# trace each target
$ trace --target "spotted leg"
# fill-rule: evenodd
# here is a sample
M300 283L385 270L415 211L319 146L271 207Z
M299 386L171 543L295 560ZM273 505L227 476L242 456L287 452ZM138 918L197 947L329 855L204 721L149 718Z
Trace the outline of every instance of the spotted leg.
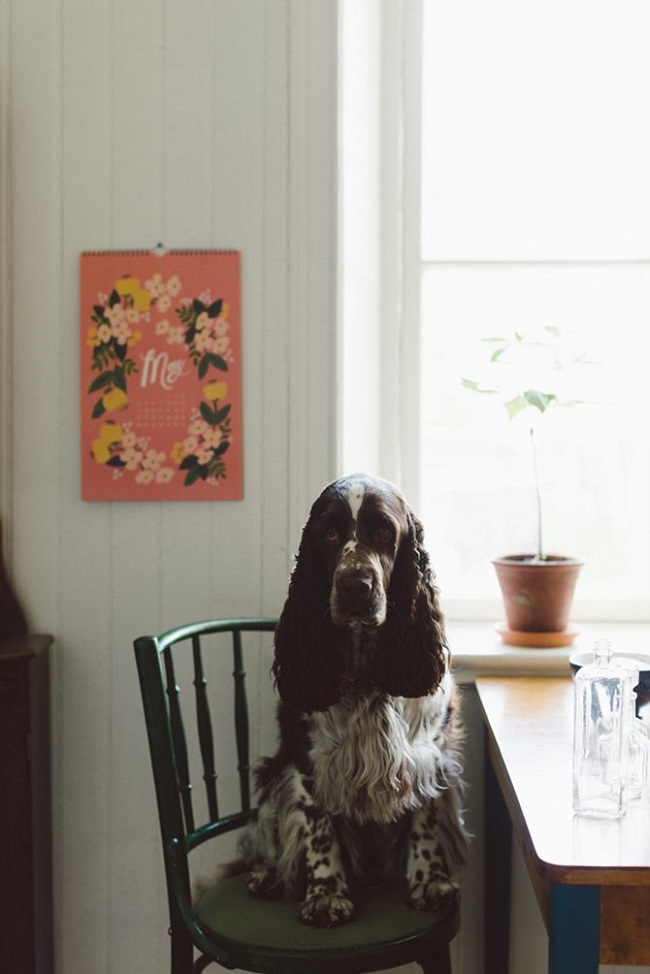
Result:
M458 885L451 879L440 831L438 827L438 814L435 801L430 801L427 805L415 811L409 836L407 862L408 902L415 909L445 913L457 903L459 894Z
M353 917L354 909L349 893L339 844L331 817L320 809L312 801L305 807L306 829L304 839L305 843L306 897L300 905L299 916L303 922L320 927L331 927L344 923Z

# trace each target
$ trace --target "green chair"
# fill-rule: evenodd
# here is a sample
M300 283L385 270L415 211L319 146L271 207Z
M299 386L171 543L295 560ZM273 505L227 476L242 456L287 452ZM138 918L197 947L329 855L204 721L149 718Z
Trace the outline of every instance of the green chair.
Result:
M218 880L192 905L190 873L202 871L191 852L201 846L201 858L218 842L229 846L215 861L233 859L234 833L256 815L250 796L249 729L245 680L245 659L251 674L257 673L261 650L268 651L269 666L263 665L260 679L268 679L275 619L254 618L198 622L173 629L159 636L142 636L134 642L153 771L162 838L170 920L171 974L197 974L214 961L225 968L279 974L349 974L378 971L416 961L426 974L451 974L449 944L459 928L458 911L441 918L406 907L402 890L387 886L355 891L356 916L350 923L333 929L313 929L297 920L297 903L260 899L248 893L245 874ZM220 809L224 785L229 808ZM217 751L220 763L219 798L217 794ZM192 779L203 785L193 791Z

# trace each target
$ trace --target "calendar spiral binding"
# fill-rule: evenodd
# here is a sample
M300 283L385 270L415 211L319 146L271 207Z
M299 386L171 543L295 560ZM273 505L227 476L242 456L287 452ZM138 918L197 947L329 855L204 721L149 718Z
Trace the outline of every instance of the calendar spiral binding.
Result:
M234 255L239 253L239 251L232 249L209 248L187 249L168 249L163 247L160 243L157 247L146 249L85 250L81 252L81 256L97 256L101 257L110 256L126 256L124 257L153 255L160 256L185 256L215 254Z

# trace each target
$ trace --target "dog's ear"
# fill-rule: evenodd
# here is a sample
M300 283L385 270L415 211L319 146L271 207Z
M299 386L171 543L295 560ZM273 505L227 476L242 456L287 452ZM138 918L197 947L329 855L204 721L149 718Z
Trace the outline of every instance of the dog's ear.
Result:
M275 634L275 653L273 672L280 698L293 709L308 712L324 710L339 700L343 660L341 636L331 621L329 609L329 579L317 547L315 525L318 501L314 506L304 530L286 601Z
M423 545L423 527L410 510L408 516L409 529L398 550L388 592L389 616L380 630L375 681L379 688L394 696L417 697L427 695L438 686L447 666L445 643L444 620L440 607L428 554Z

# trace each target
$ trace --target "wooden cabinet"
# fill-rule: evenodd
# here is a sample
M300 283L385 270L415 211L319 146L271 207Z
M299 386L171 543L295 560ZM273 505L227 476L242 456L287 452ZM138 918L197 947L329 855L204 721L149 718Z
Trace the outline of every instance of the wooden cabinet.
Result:
M49 655L52 638L44 635L24 635L0 640L0 974L49 974L53 971L52 918L50 725L49 690Z

